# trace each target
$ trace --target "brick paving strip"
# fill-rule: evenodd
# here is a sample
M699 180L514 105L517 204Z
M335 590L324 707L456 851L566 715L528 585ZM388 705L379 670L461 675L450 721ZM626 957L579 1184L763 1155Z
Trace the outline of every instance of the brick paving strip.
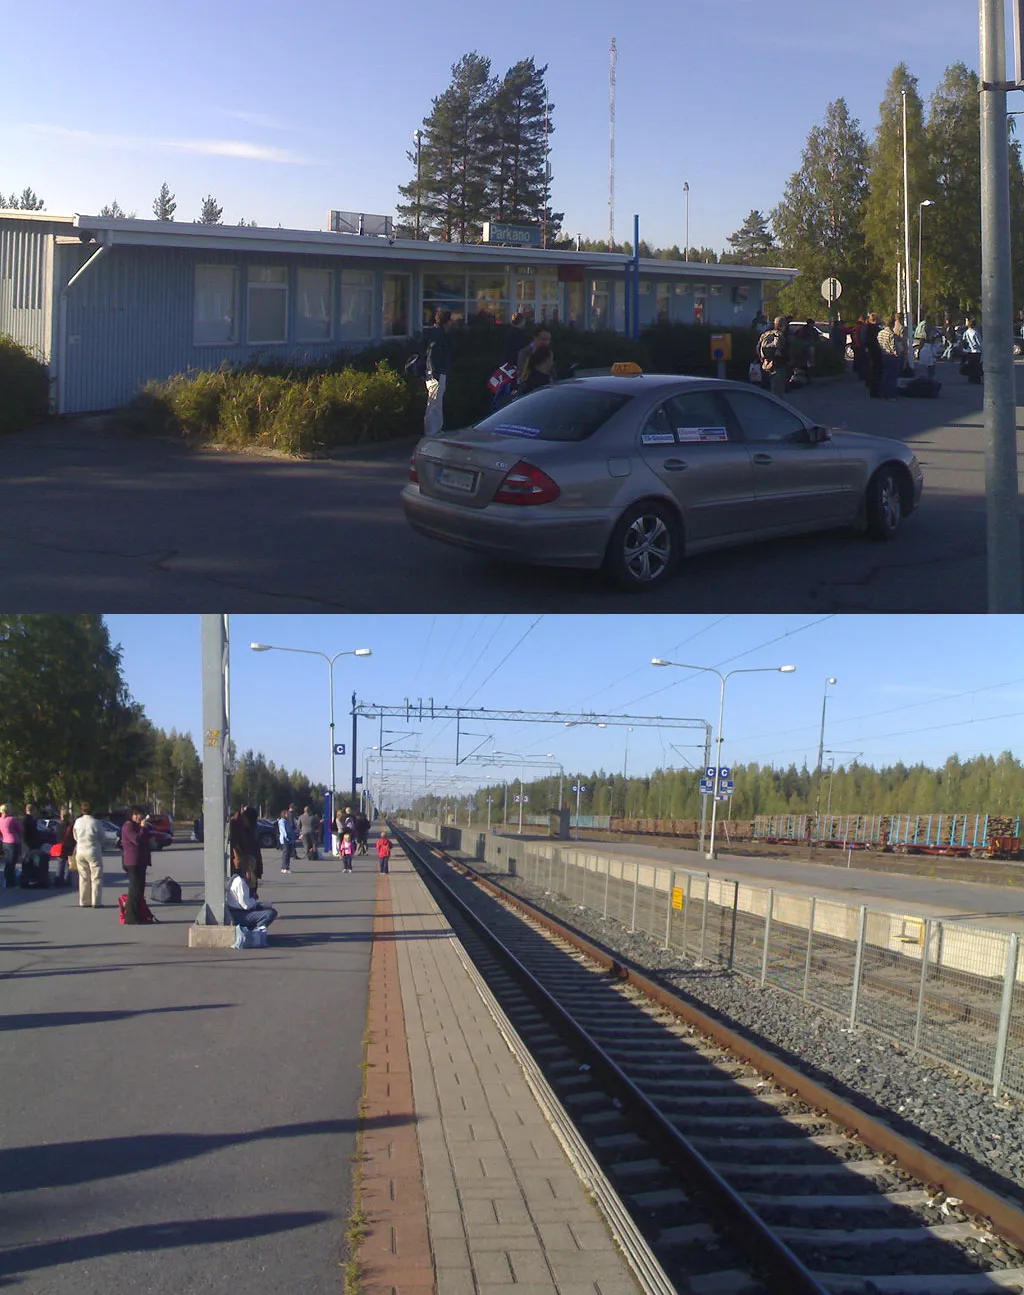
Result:
M377 876L369 988L366 1060L361 1127L361 1205L366 1222L359 1250L361 1295L436 1295L422 1167L416 1127L411 1074L401 993L389 875Z

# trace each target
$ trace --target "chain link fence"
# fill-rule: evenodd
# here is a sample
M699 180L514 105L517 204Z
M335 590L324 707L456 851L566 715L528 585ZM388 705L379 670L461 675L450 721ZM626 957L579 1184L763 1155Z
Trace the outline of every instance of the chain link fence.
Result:
M427 823L408 823L426 837L471 853L495 870L518 875L531 884L657 940L665 947L703 964L725 967L777 988L836 1015L849 1027L866 1028L990 1083L996 1096L1005 1091L1024 1098L1024 950L1018 934L806 896L775 887L763 888L707 873L590 851L584 847L465 833Z

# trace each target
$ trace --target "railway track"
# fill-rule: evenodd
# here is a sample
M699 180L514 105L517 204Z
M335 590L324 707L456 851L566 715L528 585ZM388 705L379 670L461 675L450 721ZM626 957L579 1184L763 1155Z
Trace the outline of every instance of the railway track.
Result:
M768 1292L772 1295L964 1295L997 1290L1024 1291L1024 1213L629 968L431 844L398 829L401 842L427 880L477 968L596 1158L669 1283L647 1288L715 1295Z

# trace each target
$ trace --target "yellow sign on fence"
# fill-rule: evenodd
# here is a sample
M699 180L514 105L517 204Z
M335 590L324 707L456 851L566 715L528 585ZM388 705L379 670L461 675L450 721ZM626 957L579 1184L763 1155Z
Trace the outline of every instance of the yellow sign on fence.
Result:
M676 887L672 889L672 908L678 910L682 910L684 906L684 892L682 888Z

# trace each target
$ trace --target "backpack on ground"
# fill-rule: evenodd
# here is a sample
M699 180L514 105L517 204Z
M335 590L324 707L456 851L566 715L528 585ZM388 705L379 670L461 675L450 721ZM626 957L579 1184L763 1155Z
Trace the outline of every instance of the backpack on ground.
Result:
M148 923L155 923L159 921L149 908L144 897L140 896L138 900L138 916L139 924ZM126 925L126 913L128 897L125 893L118 897L119 922Z
M265 928L260 927L254 928L248 928L239 924L235 929L235 938L232 948L239 949L268 946L268 934Z
M153 883L150 890L150 902L158 904L167 904L180 903L182 898L182 890L180 884L170 877L165 877Z

